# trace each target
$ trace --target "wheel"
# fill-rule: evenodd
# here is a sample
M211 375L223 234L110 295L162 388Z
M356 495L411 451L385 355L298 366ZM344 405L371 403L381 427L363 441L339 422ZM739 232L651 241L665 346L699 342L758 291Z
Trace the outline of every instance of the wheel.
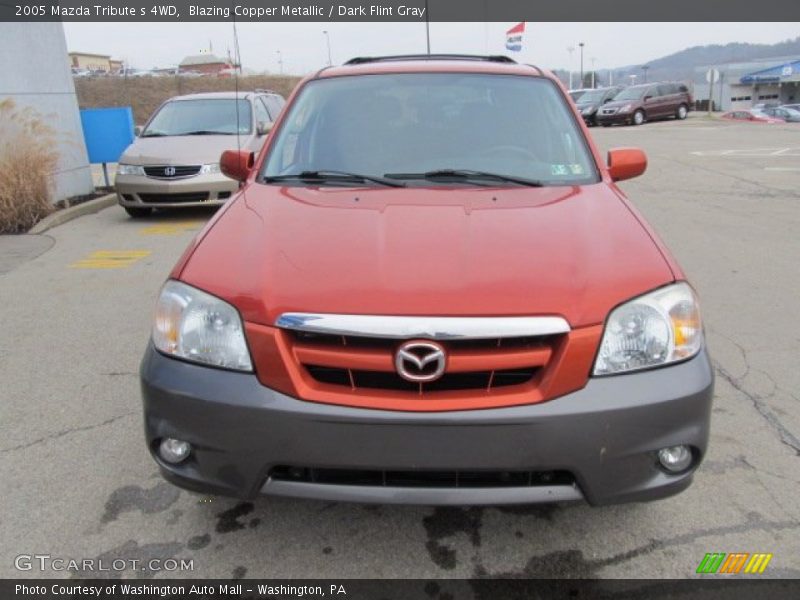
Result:
M153 209L148 207L129 207L125 206L127 207L123 207L129 216L133 218L142 218L146 217L150 215Z
M686 119L688 113L688 109L686 105L682 104L678 107L676 114L676 119L681 120Z
M638 126L639 125L643 124L645 121L645 115L643 111L642 110L638 110L634 113L633 118L633 124Z

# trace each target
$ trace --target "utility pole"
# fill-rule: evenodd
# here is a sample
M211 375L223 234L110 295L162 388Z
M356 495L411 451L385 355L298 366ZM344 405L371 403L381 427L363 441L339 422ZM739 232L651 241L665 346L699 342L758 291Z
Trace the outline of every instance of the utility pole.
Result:
M572 78L573 64L572 62L573 58L573 54L575 50L574 46L568 46L567 50L570 56L569 67L569 89L573 89L573 76Z
M584 70L583 55L584 43L580 41L579 45L580 49L580 87L583 88L584 86Z
M592 66L591 83L591 87L594 89L596 86L596 74L595 63L596 59L597 58L593 57L590 59Z
M325 34L327 45L328 65L332 67L331 49L329 32L325 29L323 32L324 36Z
M431 54L430 37L430 31L429 27L430 23L429 14L428 0L425 0L425 7L426 29L426 34L427 54L429 55Z

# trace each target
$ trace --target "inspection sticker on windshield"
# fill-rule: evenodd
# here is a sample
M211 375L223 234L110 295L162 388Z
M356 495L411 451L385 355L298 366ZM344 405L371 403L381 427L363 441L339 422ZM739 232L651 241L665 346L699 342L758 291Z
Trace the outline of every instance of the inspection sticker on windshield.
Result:
M568 166L563 164L555 164L551 165L551 174L557 176L564 175L568 175L569 171Z

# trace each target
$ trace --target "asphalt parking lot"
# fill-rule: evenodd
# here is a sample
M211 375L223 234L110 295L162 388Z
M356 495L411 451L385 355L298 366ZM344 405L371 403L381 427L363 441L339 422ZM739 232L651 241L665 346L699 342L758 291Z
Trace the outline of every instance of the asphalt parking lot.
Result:
M15 569L16 555L44 554L67 559L193 559L193 571L171 572L135 569L82 575L137 577L188 576L211 577L429 578L485 576L690 578L706 552L767 552L775 555L762 577L800 577L800 391L798 298L800 294L800 126L721 123L693 115L688 121L591 130L601 147L642 146L651 161L646 175L621 185L676 255L700 294L717 382L710 451L691 488L678 496L653 503L596 508L580 505L486 508L441 508L355 505L284 499L261 499L253 503L190 494L162 481L144 446L137 368L148 337L154 296L179 255L210 212L160 214L134 222L117 206L52 229L36 245L38 257L15 261L0 277L2 320L0 340L0 472L5 506L0 517L0 577L61 577L80 573Z

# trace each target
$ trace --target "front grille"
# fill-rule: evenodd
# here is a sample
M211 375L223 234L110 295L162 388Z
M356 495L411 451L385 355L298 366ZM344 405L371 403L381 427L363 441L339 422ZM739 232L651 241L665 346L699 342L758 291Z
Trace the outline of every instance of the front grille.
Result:
M198 174L201 169L201 165L159 165L157 166L145 166L144 169L145 174L150 177L165 179L170 179L193 176Z
M330 485L345 485L383 487L422 488L487 488L510 487L561 486L575 484L574 476L566 471L540 471L514 470L504 471L494 470L490 471L446 470L439 471L419 470L374 470L318 468L298 466L276 466L269 471L269 478L273 480Z
M152 193L140 193L139 196L142 202L147 203L168 203L199 202L206 201L209 196L209 192L187 192L183 193L158 194Z
M488 392L495 389L531 385L549 361L556 336L450 340L440 342L448 357L446 370L437 380L430 382L411 382L397 373L394 363L395 352L405 340L359 336L343 336L295 331L290 333L294 355L304 371L315 384L348 388L350 390L382 390L420 395L459 391L473 391Z
M607 108L602 110L602 114L607 115L612 115L617 113L618 109L614 108Z
M354 370L307 365L304 367L316 381L329 384L351 386L357 388L391 390L424 393L447 391L482 389L488 390L495 388L525 384L532 380L538 369L533 368L492 371L478 371L462 373L446 373L437 381L425 383L413 383L392 372Z

